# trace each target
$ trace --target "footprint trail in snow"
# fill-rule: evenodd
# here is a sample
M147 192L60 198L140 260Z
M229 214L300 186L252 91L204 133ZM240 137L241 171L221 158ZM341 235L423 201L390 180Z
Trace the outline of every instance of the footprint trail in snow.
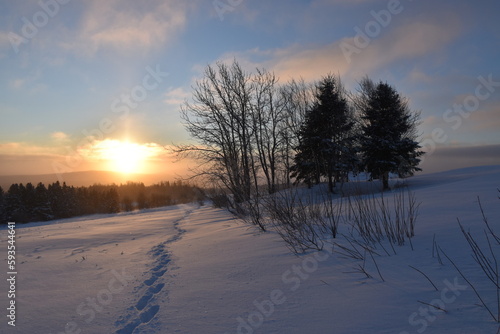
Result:
M180 222L188 218L193 210L187 210L184 216L174 221L173 225L176 231L175 235L168 240L153 247L148 253L154 258L153 267L150 271L150 276L134 289L141 292L140 297L136 303L128 308L126 314L121 316L115 324L118 328L115 333L118 334L133 334L138 327L146 326L153 320L160 309L156 299L158 294L162 291L165 286L161 279L167 271L167 267L170 261L170 256L166 248L166 245L180 239L185 231L179 227Z

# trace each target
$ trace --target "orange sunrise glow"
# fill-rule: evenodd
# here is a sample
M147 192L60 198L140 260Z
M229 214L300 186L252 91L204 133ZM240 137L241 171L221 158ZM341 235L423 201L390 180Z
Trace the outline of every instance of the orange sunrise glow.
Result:
M89 146L80 150L81 154L88 159L100 162L102 169L108 170L124 174L139 174L151 172L151 163L160 156L165 153L165 149L156 144L139 144L129 140L105 139L107 140L98 141Z

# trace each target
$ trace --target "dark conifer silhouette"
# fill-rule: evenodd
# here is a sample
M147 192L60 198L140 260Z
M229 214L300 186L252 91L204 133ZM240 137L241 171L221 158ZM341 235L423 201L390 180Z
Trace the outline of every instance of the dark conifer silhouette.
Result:
M313 183L319 183L322 176L328 178L329 191L333 192L336 181L344 180L349 172L354 170L356 165L355 139L354 128L354 114L349 106L339 79L330 74L317 84L316 99L311 109L307 111L304 123L299 133L299 144L295 158L295 164L292 168L297 181L304 180L309 186Z
M407 100L388 84L381 82L376 85L366 78L361 85L361 115L363 123L362 129L363 133L361 141L362 164L365 170L371 174L372 178L382 180L384 190L389 188L389 173L395 173L402 177L412 176L415 171L421 170L418 166L422 152L419 144L416 140L419 113L410 111Z

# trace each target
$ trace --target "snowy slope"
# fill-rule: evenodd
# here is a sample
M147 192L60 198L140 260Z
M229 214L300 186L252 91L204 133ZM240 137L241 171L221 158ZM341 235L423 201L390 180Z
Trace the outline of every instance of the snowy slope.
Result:
M225 211L206 206L186 205L128 214L88 217L45 223L16 225L18 266L16 305L17 309L16 327L8 326L6 316L0 324L0 333L309 333L496 333L498 327L459 274L445 258L443 266L433 254L433 239L456 262L496 313L495 291L476 264L457 224L457 217L480 241L483 226L477 200L478 195L492 227L499 232L500 202L497 189L500 185L500 166L487 166L414 177L407 182L421 203L412 250L408 245L397 248L397 255L376 257L376 262L385 281L381 280L372 262L365 264L373 279L354 272L356 261L341 256L330 248L298 256L289 253L279 236L273 232L263 233L235 218ZM0 284L0 301L6 315L8 285L5 279ZM6 259L6 227L0 228L2 255ZM427 279L408 265L423 271L437 287L437 292ZM440 305L446 312L424 304ZM2 271L7 272L5 260Z

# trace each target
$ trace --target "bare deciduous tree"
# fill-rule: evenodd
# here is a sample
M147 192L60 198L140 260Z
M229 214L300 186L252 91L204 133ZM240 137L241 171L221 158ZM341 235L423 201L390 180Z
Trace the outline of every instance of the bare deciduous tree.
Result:
M314 98L314 86L306 84L304 80L292 80L280 88L284 108L283 119L284 123L280 133L281 140L281 150L280 154L282 158L284 173L283 178L287 186L291 186L291 168L294 162L295 151L299 144L299 135L300 129L305 120L305 116L308 109L312 106Z
M250 75L244 72L236 62L229 66L223 63L217 63L216 67L208 66L203 79L199 81L193 89L193 102L185 102L181 110L181 115L186 129L197 144L177 146L176 152L181 155L189 155L198 161L201 168L197 171L197 175L203 175L208 177L210 181L215 182L228 189L233 195L236 203L240 203L250 198L251 192L252 135L251 104L251 96L252 84Z
M260 188L265 185L269 194L274 193L281 182L287 182L288 174L288 163L292 160L293 150L293 127L298 128L301 118L295 108L299 103L302 86L298 84L288 85L288 94L279 84L278 79L274 74L263 69L257 69L254 74L246 73L236 61L229 65L222 63L207 67L203 77L193 88L192 102L185 102L181 110L185 127L196 144L177 146L176 151L181 157L187 155L199 161L199 168L194 175L208 177L214 186L229 190L236 205L241 209L240 204L260 197Z
M279 95L278 80L274 74L263 70L257 70L257 74L254 79L254 107L252 115L254 140L259 163L266 180L268 193L272 194L277 190L278 174L279 166L281 162L279 152L283 142L281 136L283 129L284 112L285 113L283 98Z

